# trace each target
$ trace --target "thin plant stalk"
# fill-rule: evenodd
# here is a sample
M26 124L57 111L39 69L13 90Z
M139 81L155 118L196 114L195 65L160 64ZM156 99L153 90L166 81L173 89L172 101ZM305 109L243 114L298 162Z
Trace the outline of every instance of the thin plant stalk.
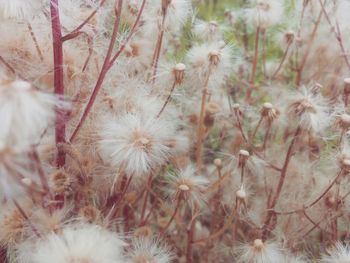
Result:
M292 156L294 146L297 139L301 132L301 128L302 127L298 126L295 132L291 142L288 148L283 167L281 173L279 181L277 186L276 191L271 202L272 203L268 205L269 209L266 218L263 229L263 237L267 236L270 230L268 229L270 226L271 220L275 213L273 210L276 205L281 193L285 180L287 173L288 166Z
M39 57L41 61L44 61L44 58L41 51L39 44L35 35L33 31L33 29L30 23L28 21L27 23L27 27L28 29L34 44Z
M107 74L111 68L114 64L116 60L124 50L127 43L131 38L136 31L138 25L145 5L146 0L143 0L138 14L133 26L125 40L112 58L112 52L115 45L116 40L118 33L120 21L122 5L123 0L118 0L118 6L116 12L116 18L114 24L113 31L108 50L101 70L93 91L85 108L82 116L79 121L70 138L70 141L73 141L84 123L93 106L98 94L102 87L102 85Z
M62 37L61 26L59 11L59 0L51 0L50 3L51 16L52 30L53 44L54 66L54 93L59 96L63 98L65 92L64 87L63 57ZM62 110L57 108L56 111L55 134L56 145L66 142L66 119L65 114ZM57 167L62 167L65 163L65 153L59 150L58 151L56 161Z
M258 61L259 52L259 48L260 30L261 32L260 26L258 26L256 31L255 38L255 48L254 55L252 63L252 67L251 74L249 82L250 85L247 91L246 96L246 101L250 101L251 95L255 85L256 72Z

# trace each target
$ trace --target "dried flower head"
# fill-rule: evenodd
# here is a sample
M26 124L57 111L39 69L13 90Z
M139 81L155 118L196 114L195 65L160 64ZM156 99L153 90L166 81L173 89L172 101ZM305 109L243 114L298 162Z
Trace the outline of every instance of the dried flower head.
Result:
M39 141L40 137L49 124L53 122L55 115L55 107L62 104L57 97L52 94L42 92L32 87L30 83L22 81L12 81L12 82L0 84L0 117L2 127L0 133L0 147L8 146L13 148L14 147L18 149L26 149Z
M169 173L168 175L169 185L166 190L169 194L172 200L176 200L180 199L186 201L192 208L196 205L201 205L205 200L205 191L209 184L209 180L203 176L196 174L196 170L194 166L190 165L185 168L185 169L178 171L175 173Z
M146 175L167 161L172 151L168 144L169 140L175 135L175 128L174 124L161 118L147 117L136 114L126 114L111 120L106 118L100 133L99 150L104 160L113 166L120 169L129 175L135 175L137 176Z
M39 239L40 240L29 241L20 245L18 251L18 263L48 263L46 262L61 263L73 262L80 263L111 263L109 262L121 263L125 261L122 252L125 244L118 235L100 227L95 225L90 225L79 224L65 226L60 233L52 233Z
M283 254L283 250L277 243L273 242L262 241L261 239L255 239L252 244L244 244L237 248L238 260L237 262L244 263L250 262L253 263L277 263L284 262L285 257Z
M346 263L350 261L350 249L348 244L343 244L339 242L337 242L334 247L329 253L325 254L322 255L321 262L326 263Z
M284 11L283 8L282 2L277 0L254 0L253 2L252 0L254 7L252 8L247 10L247 18L248 20L253 26L263 28L267 28L275 25L281 22L282 16Z
M295 95L291 102L288 106L287 111L289 117L291 121L295 122L295 124L306 130L311 130L319 133L329 126L332 117L331 114L331 110L327 101L321 94L316 94L304 87L299 93Z
M144 263L148 262L163 263L170 263L174 259L174 255L167 245L162 241L150 238L140 237L142 238L134 238L131 243L131 248L127 252L127 258L129 258L130 262L135 263Z

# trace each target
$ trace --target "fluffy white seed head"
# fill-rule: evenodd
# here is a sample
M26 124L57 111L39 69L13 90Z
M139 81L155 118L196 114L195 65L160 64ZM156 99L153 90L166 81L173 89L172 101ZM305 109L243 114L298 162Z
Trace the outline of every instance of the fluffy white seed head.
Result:
M0 3L0 18L7 19L23 20L27 20L29 21L40 9L43 6L44 2L43 0L33 0L29 1L25 0L1 0Z
M284 262L285 256L283 255L283 251L281 247L277 243L271 242L265 242L260 239L256 239L250 244L244 244L240 246L236 249L236 253L238 257L237 262L242 263L252 262L253 263L273 263Z
M122 254L123 249L125 245L124 241L115 233L109 231L99 226L91 225L78 224L64 227L60 233L51 233L35 241L29 241L19 246L18 255L18 263L45 263L49 262L56 263L65 263L69 262L86 263L111 263L109 262L121 263L125 260Z
M12 82L0 84L0 117L1 121L0 140L0 148L9 147L23 150L38 142L43 132L49 125L53 123L55 115L55 107L63 105L58 98L51 94L45 93L33 88L28 82L22 81L12 81Z
M254 0L256 1L252 1L253 6L252 8L247 10L246 12L247 18L249 22L252 26L263 28L267 28L277 24L281 22L282 16L284 11L283 8L282 2L278 0Z
M143 116L139 114L125 114L116 118L113 117L104 119L100 133L99 150L104 160L116 168L119 168L128 175L142 176L147 174L161 165L171 156L172 150L168 143L173 137L176 131L174 125L168 121L152 117Z
M181 199L185 201L193 208L195 204L202 205L206 198L205 193L206 188L209 184L209 180L203 176L199 175L196 175L196 170L194 166L190 165L185 168L185 169L177 171L178 172L168 174L169 185L166 189L170 198L174 200Z
M191 81L191 85L202 88L206 81L209 74L209 80L208 84L209 88L220 87L224 82L232 70L233 65L232 62L232 56L230 47L226 46L222 47L222 43L218 42L213 43L207 43L195 46L190 49L187 54L188 74Z
M320 94L316 94L304 87L299 93L295 94L287 108L288 112L287 113L291 121L302 128L306 130L311 130L317 133L320 133L328 127L332 118L331 111L328 101Z
M153 263L153 262L160 263L170 263L174 259L174 255L168 246L163 242L159 240L148 238L137 238L133 239L131 245L131 249L128 250L126 254L131 263L144 263L148 262Z
M323 263L346 263L350 262L350 248L348 244L343 244L339 242L337 242L334 247L334 248L329 251L328 253L324 253L322 256L321 261Z

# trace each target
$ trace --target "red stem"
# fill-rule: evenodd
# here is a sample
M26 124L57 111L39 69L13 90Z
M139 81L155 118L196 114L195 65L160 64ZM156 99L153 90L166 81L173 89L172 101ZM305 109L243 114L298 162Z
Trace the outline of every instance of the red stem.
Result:
M121 15L122 4L123 0L118 0L118 3L116 7L116 18L115 18L113 30L111 38L104 62L98 78L93 91L85 108L83 114L81 118L70 139L70 141L74 140L74 139L88 115L102 86L104 80L106 75L108 72L110 64L110 59L112 55L113 50L118 35L120 19Z
M54 93L59 96L64 96L64 86L63 63L63 55L62 42L61 38L62 36L60 19L59 12L58 0L51 0L50 3L51 16L52 28L53 46L54 64ZM55 136L56 144L57 145L66 141L65 136L65 130L66 124L65 115L63 111L57 108L56 109ZM58 150L56 162L57 167L62 167L65 163L65 152Z
M277 188L272 201L271 204L268 204L269 210L267 214L263 229L263 237L267 237L267 236L270 231L269 227L270 227L271 220L275 214L276 213L272 210L276 205L281 193L285 180L287 173L287 169L292 156L293 149L297 138L301 132L301 128L302 127L298 126L295 132L291 142L288 148L287 154L286 155L285 160L281 173Z
M78 124L69 140L73 141L86 119L91 110L97 96L101 88L106 75L110 69L113 65L115 61L123 51L127 43L135 32L145 5L146 0L143 0L137 17L131 30L129 34L114 56L112 58L112 53L116 40L118 32L120 20L122 5L122 0L118 0L118 4L114 26L112 36L102 69L99 76L89 100L85 108L82 116L78 123Z

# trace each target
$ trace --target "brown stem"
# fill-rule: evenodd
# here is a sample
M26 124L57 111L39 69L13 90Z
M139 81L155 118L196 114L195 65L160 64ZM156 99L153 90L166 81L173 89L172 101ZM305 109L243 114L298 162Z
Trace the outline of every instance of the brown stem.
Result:
M28 21L27 23L27 27L29 31L34 44L37 52L41 61L45 60L44 59L40 48L36 37L33 31L33 29L30 23Z
M123 0L118 0L118 1L115 12L115 18L112 35L110 41L103 65L96 83L93 91L85 108L82 116L69 141L73 141L89 113L93 105L98 93L100 90L107 74L110 66L110 59L112 55L113 50L118 35L122 6Z
M343 170L341 169L339 173L337 175L332 181L328 187L323 191L319 197L318 197L312 202L308 205L303 207L302 209L298 209L291 211L286 212L282 212L274 211L275 214L280 215L289 215L294 213L301 212L302 211L310 208L320 201L329 191L337 181L338 179L342 174Z
M310 39L306 48L305 55L304 55L299 67L297 70L296 85L298 87L300 85L302 77L303 70L306 64L308 57L309 57L311 48L313 44L314 40L316 36L316 33L319 27L320 22L323 14L323 11L321 10L318 17L315 25L311 34L311 35Z
M350 63L347 55L346 54L345 48L343 42L342 36L337 19L335 17L336 23L336 29L334 29L334 26L333 26L329 16L325 9L324 4L321 0L319 0L321 7L327 21L331 28L332 32L334 32L340 48L343 54L344 59L349 70L350 70Z
M255 79L256 75L256 70L258 61L259 45L260 31L260 27L258 26L256 31L255 38L255 50L253 59L252 64L252 68L251 72L250 81L249 82L250 86L248 89L246 96L246 101L249 101L251 97L252 92L254 88Z
M282 188L284 184L287 173L287 169L292 156L293 148L297 138L301 132L301 128L302 127L298 126L295 132L291 142L287 151L287 152L284 163L281 173L280 177L276 190L275 194L272 200L271 204L268 205L269 210L267 214L263 229L263 237L266 237L271 230L272 229L268 229L270 225L271 221L271 220L275 214L273 210L276 205L281 193Z
M279 65L273 74L271 78L274 79L279 72L283 65L287 57L291 43L289 43L286 49L280 62Z
M193 242L195 235L195 225L198 214L198 211L199 209L197 204L195 208L196 213L194 215L191 220L190 227L187 234L187 238L186 257L186 263L192 263L193 261L193 255L192 250L193 246Z
M40 238L40 235L38 231L33 224L26 213L25 212L23 208L21 207L17 201L13 199L13 201L16 207L20 213L22 217L26 220L33 231L33 232L36 236Z
M176 206L174 211L170 219L160 234L160 237L164 237L163 236L168 228L170 226L174 219L180 207L180 204L182 199L180 196L177 200Z
M47 179L41 163L40 158L36 150L33 150L32 155L37 167L38 172L39 176L44 192L50 196L51 200L53 200L53 197L49 187L48 181Z
M242 137L247 144L248 142L248 140L244 133L243 128L238 115L239 114L235 113L236 120L238 125L238 128L240 132Z
M162 113L167 105L170 101L171 100L171 96L176 86L176 81L174 81L172 85L171 91L170 92L168 96L167 97L167 98L160 111L157 115L157 118L159 118Z
M202 94L201 106L199 118L198 122L197 135L196 154L196 163L198 171L201 170L202 166L203 151L204 135L204 116L207 99L208 91L208 87L205 86L203 89Z
M156 77L159 59L163 41L164 33L164 29L167 13L167 11L168 5L164 8L163 9L162 16L162 20L161 27L159 32L157 41L153 56L153 58L151 68L153 69L151 79L152 83L154 83Z
M263 120L263 116L261 116L251 136L250 141L252 144L254 140L254 139L259 128Z
M214 233L211 234L207 237L203 238L193 241L194 244L205 242L211 240L212 240L219 237L223 234L224 234L227 229L232 225L233 221L234 218L236 214L236 210L234 209L233 209L229 217L226 221L224 225L224 226Z
M99 9L101 8L106 1L107 0L101 0L100 4L96 8L79 26L69 33L62 38L62 41L64 41L75 37L77 32L78 32L94 17Z
M52 28L53 46L54 64L54 93L62 98L64 95L64 88L63 55L63 51L61 38L62 36L61 30L61 26L59 12L58 0L51 0L50 3L51 16ZM57 145L66 141L65 128L66 130L66 120L64 111L62 109L56 108L55 136L56 144ZM65 163L65 153L58 150L56 161L57 167L62 167Z
M151 174L148 179L147 184L147 186L145 190L145 195L143 204L141 212L141 217L140 221L143 222L144 220L145 213L147 205L148 197L149 197L149 193L148 188L151 188L152 183L153 175Z
M265 152L267 145L267 143L271 129L272 123L270 122L269 121L268 126L265 133L263 144L263 149Z
M118 0L118 5L114 27L110 44L108 51L98 79L95 86L93 91L90 97L87 105L84 110L83 114L72 134L69 141L73 141L86 119L91 110L97 96L102 86L105 77L108 72L122 52L125 49L126 45L136 31L138 25L145 6L146 0L143 0L141 7L139 11L136 19L133 26L125 40L121 45L115 55L111 59L111 53L113 49L115 43L118 30L119 26L121 10L122 0Z

